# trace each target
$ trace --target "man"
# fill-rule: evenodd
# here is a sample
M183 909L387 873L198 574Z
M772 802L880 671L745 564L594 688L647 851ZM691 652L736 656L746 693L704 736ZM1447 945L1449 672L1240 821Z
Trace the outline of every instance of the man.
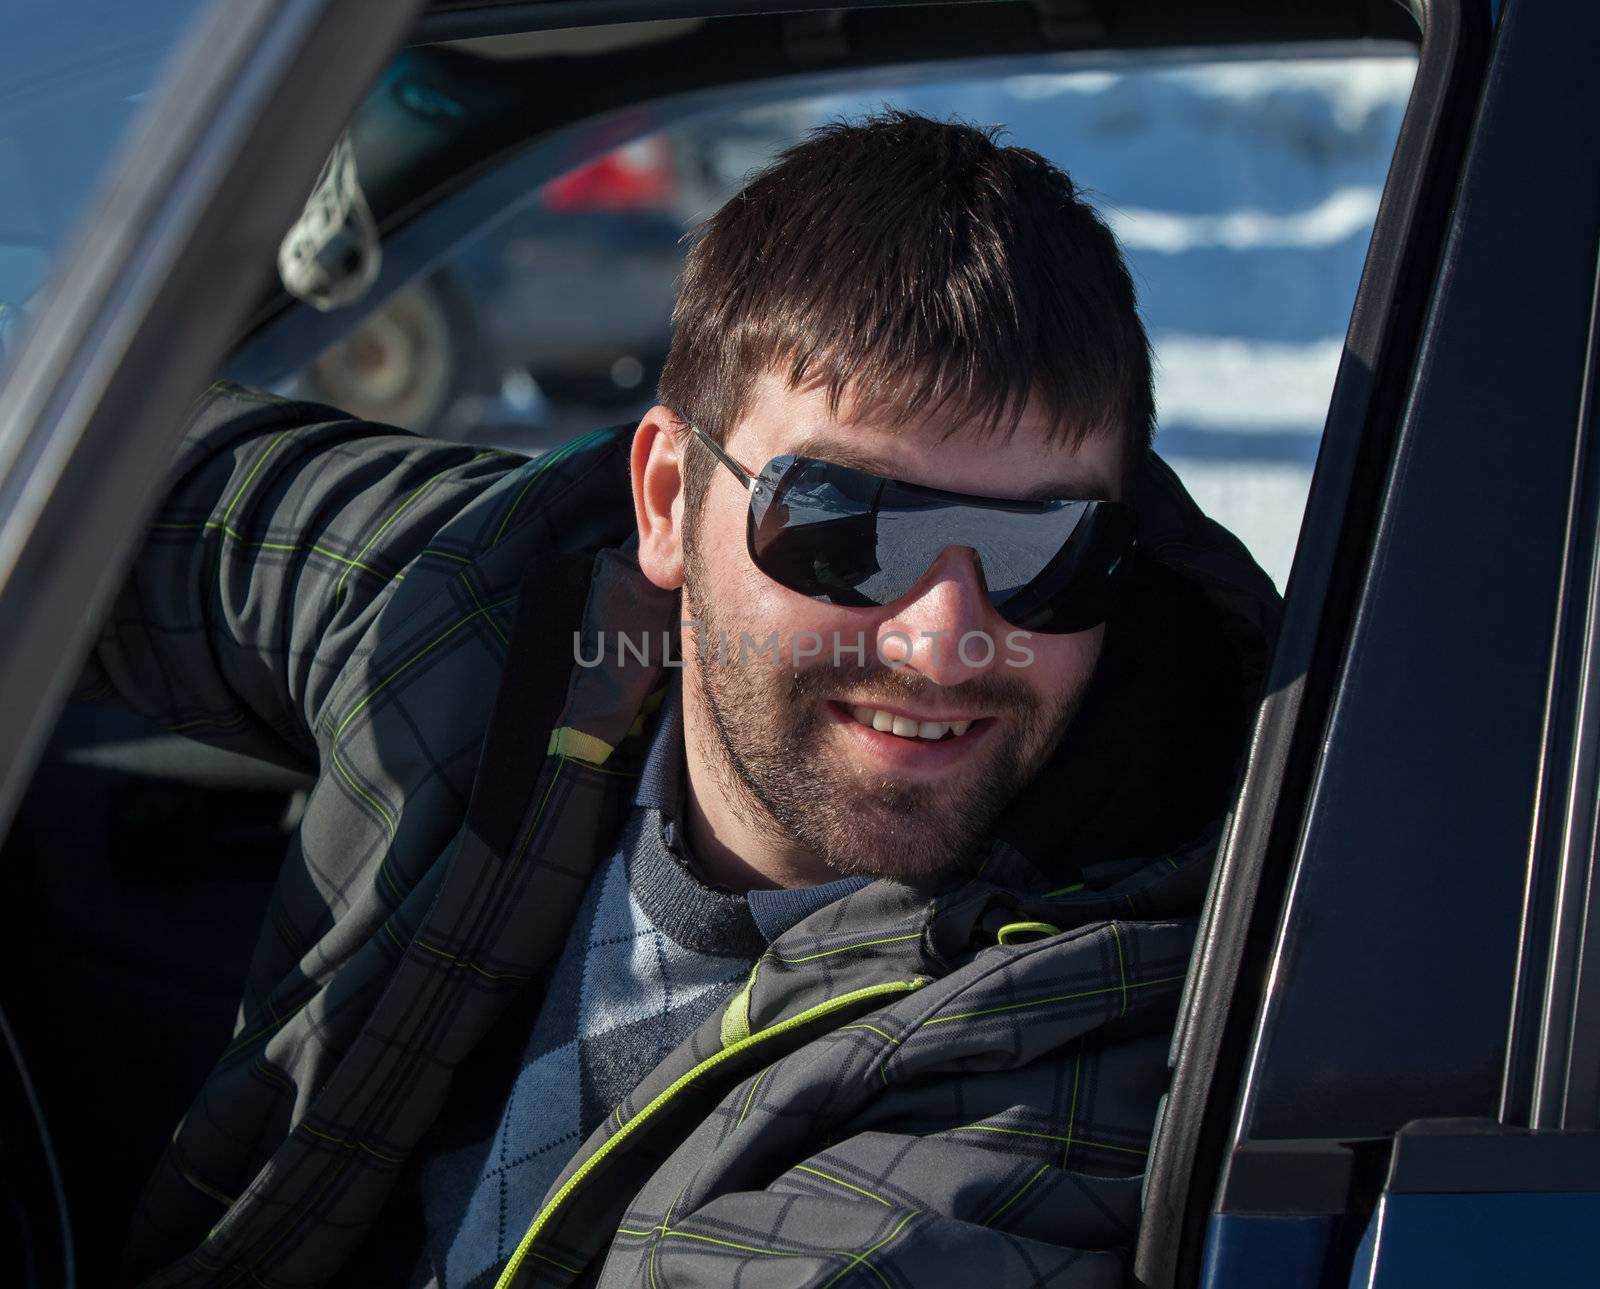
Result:
M1203 518L1151 453L1148 348L1115 242L1059 171L974 129L895 113L817 132L712 218L688 257L661 396L630 437L602 431L537 461L419 441L321 409L219 388L202 404L164 509L95 654L90 684L226 746L320 771L252 964L237 1030L143 1197L128 1270L151 1284L786 1284L1116 1283L1123 1277L1171 1020L1206 869L1277 611L1271 586L1235 541Z

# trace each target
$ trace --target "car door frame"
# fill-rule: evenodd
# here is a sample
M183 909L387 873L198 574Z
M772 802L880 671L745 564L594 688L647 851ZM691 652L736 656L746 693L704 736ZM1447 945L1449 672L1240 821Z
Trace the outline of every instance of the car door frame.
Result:
M1557 630L1558 606L1589 586L1589 549L1576 479L1593 379L1595 201L1563 160L1557 131L1584 109L1574 65L1594 18L1570 21L1513 2L1488 45L1486 5L1469 15L1488 64L1458 174L1441 167L1419 194L1451 214L1416 347L1379 350L1372 374L1401 397L1372 407L1363 430L1385 449L1369 461L1366 503L1321 537L1360 549L1341 553L1355 574L1343 638L1325 628L1320 713L1300 730L1271 726L1271 698L1256 737L1259 757L1300 757L1306 780L1252 763L1223 861L1177 1041L1174 1089L1156 1141L1137 1271L1141 1284L1344 1284L1367 1219L1389 1187L1416 1188L1425 1160L1474 1139L1482 1158L1528 1150L1516 1137L1558 1058L1577 1041L1575 996L1595 1008L1594 954L1578 954L1594 832L1548 825L1568 817L1573 755L1584 758L1577 811L1592 807L1593 703L1573 721L1564 715L1592 644L1588 600L1567 611L1566 641ZM1456 1017L1407 1032L1401 1020L1423 1016L1439 961L1466 962L1462 980L1495 982L1489 990L1457 983ZM1488 715L1521 712L1478 739L1442 690L1476 676ZM1316 658L1297 669L1290 624L1274 681L1315 691ZM1496 1115L1506 1132L1488 1146L1483 1128L1410 1125L1408 1119ZM1320 463L1300 552L1316 560L1324 473ZM1347 436L1336 389L1325 454ZM1384 244L1382 215L1372 256L1412 254L1412 241ZM1289 617L1309 611L1297 556ZM1329 1020L1324 1044L1306 1042L1319 1005ZM1328 933L1329 925L1361 928L1360 950ZM1508 442L1519 410L1540 433ZM1435 643L1432 669L1420 664L1414 642ZM1456 783L1472 785L1465 807L1449 810ZM1573 128L1582 156L1593 156L1593 133ZM1522 1042L1507 1041L1507 1012L1521 1018ZM1501 488L1502 508L1464 509ZM1416 913L1409 938L1396 911L1409 900ZM1559 217L1526 222L1519 202ZM1380 713L1396 732L1375 739ZM1470 65L1460 84L1476 99ZM1558 1090L1566 1065L1542 1089Z
M418 0L236 0L208 7L186 38L56 263L55 273L5 375L0 411L0 681L0 837L4 836L93 630L135 551L127 536L141 530L184 426L179 410L217 367L259 289L260 277L345 119L406 28ZM0 1015L0 1120L4 1125L5 1194L25 1287L76 1283L73 1227L47 1125L9 1024ZM307 77L325 89L304 94Z
M141 531L182 431L181 409L217 370L323 160L366 88L408 29L421 0L238 0L204 10L130 133L82 222L57 258L55 275L7 375L0 407L0 625L0 726L9 739L0 768L0 832L5 831L72 679L70 661L81 657L134 552L127 535Z

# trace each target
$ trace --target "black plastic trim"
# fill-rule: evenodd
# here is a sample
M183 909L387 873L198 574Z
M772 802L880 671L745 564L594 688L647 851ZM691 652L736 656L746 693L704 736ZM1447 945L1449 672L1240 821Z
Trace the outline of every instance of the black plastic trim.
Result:
M1392 1143L1389 1138L1366 1138L1344 1141L1328 1139L1293 1139L1244 1142L1233 1155L1219 1211L1232 1216L1333 1216L1345 1214L1380 1190Z
M1429 320L1385 490L1381 516L1299 852L1238 1130L1241 1137L1382 1135L1417 1117L1494 1114L1499 1107L1552 657L1589 345L1600 194L1592 164L1600 150L1586 50L1600 29L1600 11L1513 5L1500 24ZM1529 210L1541 211L1537 235L1527 237Z
M534 0L530 3L476 4L436 7L420 20L408 38L410 45L512 33L692 18L736 17L775 12L802 13L837 12L842 8L836 0L786 0L780 5L742 0ZM854 4L849 8L922 6L927 0L871 0L868 5ZM961 3L1003 3L1007 0L957 0Z
M1301 0L1291 4L1265 0L1232 0L1202 4L1192 0L1028 0L1039 16L1040 27L1058 40L1101 45L1167 45L1192 41L1230 43L1338 38L1358 34L1397 39L1413 37L1416 27L1405 11L1413 7L1404 0ZM694 18L721 18L760 14L817 12L851 13L873 9L927 6L927 0L862 0L846 5L834 0L632 0L508 0L502 4L465 0L461 3L435 3L414 27L407 43L420 44L491 35L609 24ZM945 4L995 4L1008 0L940 0ZM915 22L907 19L906 32L911 35Z
M1569 534L1567 508L1589 370L1600 196L1592 161L1600 154L1586 51L1600 28L1600 11L1513 5L1500 24L1397 444L1385 478L1381 512L1297 855L1235 1130L1237 1139L1390 1134L1417 1117L1495 1114L1501 1097L1513 974L1518 962L1529 837L1547 731L1544 716ZM1529 211L1541 211L1536 235L1527 236ZM1329 1275L1348 1269L1332 1257Z
M1396 1134L1386 1191L1391 1194L1572 1193L1600 1193L1600 1132L1539 1132L1504 1126L1490 1120L1415 1120Z

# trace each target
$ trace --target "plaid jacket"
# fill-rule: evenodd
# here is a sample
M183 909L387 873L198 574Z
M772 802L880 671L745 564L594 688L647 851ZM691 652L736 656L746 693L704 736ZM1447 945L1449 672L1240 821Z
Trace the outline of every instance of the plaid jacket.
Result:
M371 1227L402 1165L447 1096L453 1069L558 952L593 867L612 849L639 770L664 675L649 665L574 667L574 629L591 659L600 633L672 631L678 598L648 584L632 555L626 431L600 431L539 459L426 441L317 407L216 386L199 405L163 507L95 649L81 697L117 696L179 732L318 774L255 950L235 1033L178 1129L134 1219L127 1268L150 1286L328 1284ZM1276 595L1237 542L1203 516L1153 457L1134 488L1151 587L1124 640L1179 639L1163 658L1105 667L1066 747L962 874L925 888L877 881L780 936L730 1005L655 1070L586 1143L534 1215L501 1284L815 1284L1118 1283L1136 1214L1142 1158L1165 1077L1165 1046L1212 846L1171 847L1220 809L1276 620ZM1164 628L1200 602L1222 666L1185 673L1200 646Z

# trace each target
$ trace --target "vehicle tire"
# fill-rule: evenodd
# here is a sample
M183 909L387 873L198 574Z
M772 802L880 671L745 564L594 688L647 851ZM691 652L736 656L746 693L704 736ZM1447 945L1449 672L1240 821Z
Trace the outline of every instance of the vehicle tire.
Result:
M302 379L307 396L333 405L361 419L399 426L421 433L431 433L462 395L472 391L480 359L479 328L466 291L442 274L398 291L348 336L319 355L307 368Z

